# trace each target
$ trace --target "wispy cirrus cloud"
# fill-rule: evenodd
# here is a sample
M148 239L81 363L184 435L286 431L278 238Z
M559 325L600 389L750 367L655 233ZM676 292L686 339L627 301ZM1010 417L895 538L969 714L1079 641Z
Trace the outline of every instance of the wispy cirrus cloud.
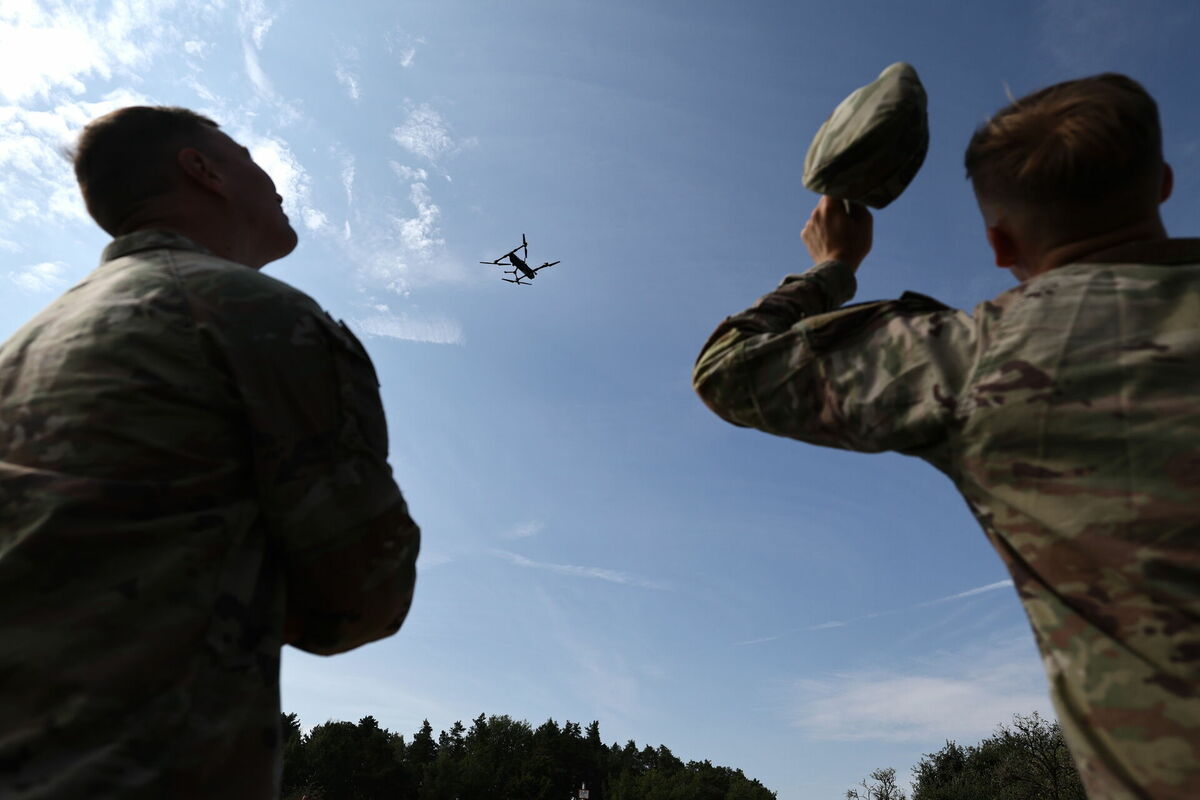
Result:
M1015 714L1037 711L1053 719L1040 661L1028 632L1022 630L953 652L939 653L904 668L868 669L839 673L816 679L797 679L788 703L790 722L813 739L851 741L941 741L948 738L965 739L984 737Z
M356 102L361 98L360 80L357 68L359 60L359 55L356 48L351 47L346 49L335 60L335 67L334 72L336 80L342 85L350 99Z
M269 11L265 0L241 0L239 20L250 39L256 48L261 49L267 34L275 21L275 15Z
M666 584L650 580L627 572L597 567L541 562L533 560L512 552L497 549L489 551L495 556L519 567L542 570L557 574L599 580L623 585L627 585L650 589L665 590L669 588Z
M942 604L1002 589L1011 588L1014 583L1010 580L1002 580L949 595L899 608L868 613L843 620L831 620L816 624L795 628L779 633L737 642L738 645L752 645L775 641L799 632L812 632L845 627L855 623Z
M450 344L461 345L465 343L465 336L461 326L456 320L441 316L425 316L407 312L391 312L386 305L376 306L376 313L352 319L351 324L355 330L368 337L381 337L436 344Z
M998 590L1012 588L1014 585L1012 579L1006 579L977 587L918 604L913 607L927 607Z
M385 41L389 52L397 57L401 66L405 68L412 66L419 46L426 44L426 40L422 37L409 34L398 29L385 33Z
M265 0L241 0L237 23L242 35L242 50L245 73L261 100L273 107L281 123L288 126L302 117L298 106L277 93L271 80L261 65L259 54L263 49L267 35L274 23L276 15L269 10Z
M353 154L344 154L342 158L342 167L340 176L348 208L352 206L354 197L353 189L356 176L356 161Z
M530 538L539 534L545 529L545 523L539 520L530 520L516 525L500 534L502 539L515 540Z

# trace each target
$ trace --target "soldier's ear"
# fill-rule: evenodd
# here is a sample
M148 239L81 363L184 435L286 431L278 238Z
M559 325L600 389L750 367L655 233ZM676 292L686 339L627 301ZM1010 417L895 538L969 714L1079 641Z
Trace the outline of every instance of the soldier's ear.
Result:
M1161 203L1166 201L1171 196L1173 189L1173 171L1170 165L1164 162L1159 201Z
M217 168L217 163L211 156L194 147L187 147L180 150L177 154L177 164L187 179L205 190L223 194L223 176Z
M1015 240L1005 227L999 224L986 227L986 233L989 244L994 253L996 266L1002 268L1010 268L1016 265L1019 255L1019 248Z

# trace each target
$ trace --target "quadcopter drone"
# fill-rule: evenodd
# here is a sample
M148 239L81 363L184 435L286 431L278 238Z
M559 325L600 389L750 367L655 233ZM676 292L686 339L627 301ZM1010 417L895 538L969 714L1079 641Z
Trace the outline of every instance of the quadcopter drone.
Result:
M492 265L512 267L512 270L505 270L505 274L513 275L513 278L502 278L502 280L519 285L528 285L535 277L537 272L542 269L556 265L561 261L543 263L537 267L530 267L527 262L528 256L526 236L522 233L522 244L506 254L493 261L482 261L478 263ZM518 256L517 251L524 251L524 258ZM503 259L508 259L507 263Z

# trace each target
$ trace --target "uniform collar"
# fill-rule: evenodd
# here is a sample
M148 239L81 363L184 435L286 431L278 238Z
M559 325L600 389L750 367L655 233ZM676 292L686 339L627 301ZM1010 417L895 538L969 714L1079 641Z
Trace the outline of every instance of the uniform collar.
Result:
M117 237L103 250L101 264L135 253L148 250L159 249L184 250L209 255L213 255L209 250L181 234L162 229L148 229L137 231Z

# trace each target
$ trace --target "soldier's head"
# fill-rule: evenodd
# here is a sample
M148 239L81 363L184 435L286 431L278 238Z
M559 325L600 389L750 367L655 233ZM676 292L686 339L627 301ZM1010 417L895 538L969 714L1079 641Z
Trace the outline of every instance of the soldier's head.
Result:
M296 236L281 208L281 200L270 177L253 161L248 150L226 135L214 121L185 108L136 106L116 110L89 123L81 133L74 152L74 168L88 212L107 233L116 236L146 227L169 227L201 241L208 231L224 230L241 241L237 253L217 242L199 241L215 251L256 267L288 254L296 246Z
M1046 248L1095 237L1158 218L1158 205L1170 195L1172 178L1169 167L1163 162L1160 125L1156 103L1140 84L1122 75L1108 73L1054 85L1012 102L976 130L966 151L965 164L992 239L996 222L1003 219L1013 232ZM1004 243L996 253L999 264Z

